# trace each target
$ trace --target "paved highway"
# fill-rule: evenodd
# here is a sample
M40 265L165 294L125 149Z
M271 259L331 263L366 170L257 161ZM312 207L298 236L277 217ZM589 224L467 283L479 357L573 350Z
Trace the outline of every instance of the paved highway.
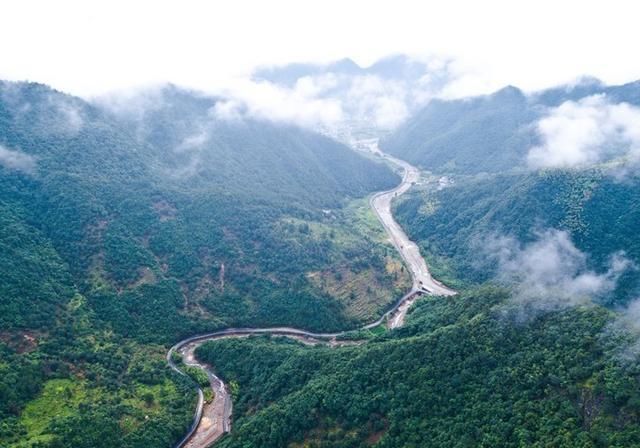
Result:
M447 287L433 278L424 259L421 255L418 246L411 241L392 215L391 208L391 203L394 198L406 192L420 177L419 170L406 162L388 155L380 153L382 157L403 170L403 179L400 185L394 189L373 195L370 202L379 219L385 228L393 245L400 254L411 272L413 280L413 289L418 290L423 289L432 295L445 296L454 295L455 291Z
M177 353L184 364L202 369L207 373L214 398L210 403L205 403L202 389L197 385L198 401L192 425L187 434L174 447L179 448L205 448L211 445L223 435L231 430L232 402L228 389L221 379L216 376L212 367L198 361L194 354L197 347L205 342L230 337L244 337L254 334L270 334L293 338L308 344L328 344L334 346L352 344L354 341L337 341L338 337L344 335L348 331L333 333L315 333L288 327L276 327L272 328L231 328L207 334L199 335L180 341L167 352L167 361L171 368L181 375L186 375L174 361L174 357ZM411 241L393 217L391 211L391 201L405 192L420 178L418 169L404 161L382 153L377 146L377 142L371 142L367 148L403 171L402 182L394 189L374 194L370 200L370 204L389 236L389 240L400 254L411 274L413 281L412 289L402 297L379 319L361 328L368 329L386 323L391 329L402 325L407 311L418 297L423 294L446 296L457 294L456 292L437 281L431 275L417 245Z

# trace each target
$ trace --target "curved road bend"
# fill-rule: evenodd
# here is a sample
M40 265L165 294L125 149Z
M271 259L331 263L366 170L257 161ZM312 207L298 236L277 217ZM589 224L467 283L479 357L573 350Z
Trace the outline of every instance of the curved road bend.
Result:
M197 385L198 401L192 426L182 440L175 445L176 448L205 448L212 444L231 429L232 401L228 388L220 378L214 374L212 367L198 361L194 354L197 347L206 342L229 337L244 337L257 334L266 334L294 338L306 344L329 344L333 346L340 345L353 344L353 341L336 341L338 337L345 335L348 331L333 333L315 333L288 327L276 327L272 328L231 328L207 334L190 337L175 344L167 353L167 362L172 369L181 375L187 376L174 361L174 353L180 355L185 365L200 368L207 374L215 398L209 403L205 403L202 389ZM391 329L402 325L408 309L421 294L449 296L457 293L453 290L447 287L433 278L415 243L411 241L393 217L391 211L391 203L394 198L406 192L419 178L419 169L404 161L382 153L374 143L369 149L403 170L402 182L396 187L390 190L374 194L370 200L370 204L389 236L390 241L402 257L411 274L413 281L412 289L402 297L385 313L376 321L360 328L369 329L386 322Z

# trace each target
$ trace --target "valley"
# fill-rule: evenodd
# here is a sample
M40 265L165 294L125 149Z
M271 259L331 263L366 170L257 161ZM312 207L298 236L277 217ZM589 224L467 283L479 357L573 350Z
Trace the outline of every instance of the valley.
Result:
M591 78L534 91L500 82L495 90L459 97L445 93L456 86L449 64L393 54L365 67L349 59L258 68L229 91L165 83L97 97L76 96L36 82L0 81L0 447L5 448L292 448L522 448L623 448L640 446L640 131L640 81L626 79L618 86Z
M366 200L374 191L392 189L401 179L390 168L361 156L339 142L297 127L256 120L235 122L210 117L218 99L169 85L154 92L156 100L139 115L110 109L54 90L42 84L0 81L0 153L30 161L27 171L0 163L0 355L0 446L21 448L39 444L47 446L128 447L170 446L182 437L192 419L196 399L188 379L174 374L166 365L165 354L172 342L188 336L230 327L297 327L316 332L332 332L361 326L377 318L412 286L409 272L390 244ZM60 110L70 110L84 119L75 127L70 127ZM91 425L93 432L83 430L87 423L100 420L102 425Z
M172 369L182 375L188 375L180 369L181 365L195 367L206 373L214 398L205 403L202 387L197 386L198 402L193 423L187 435L177 444L175 448L206 448L214 443L225 434L231 431L232 409L232 401L228 386L216 375L213 367L201 362L195 357L195 351L202 345L212 341L233 338L245 338L250 335L273 335L296 339L306 344L324 344L336 347L354 344L351 340L338 340L354 330L349 330L332 333L315 333L292 328L230 328L209 334L193 336L177 343L167 352L167 361ZM362 331L383 325L391 329L396 328L402 325L407 312L419 295L426 294L440 296L451 296L457 293L434 279L431 275L417 245L408 238L406 234L393 218L391 207L392 200L408 191L419 178L419 170L406 162L382 153L375 144L372 148L373 153L383 158L402 171L402 182L393 189L373 194L370 200L370 204L387 233L389 240L402 257L411 274L413 283L411 291L400 299L376 321L363 326ZM177 364L174 358L177 354L182 364Z

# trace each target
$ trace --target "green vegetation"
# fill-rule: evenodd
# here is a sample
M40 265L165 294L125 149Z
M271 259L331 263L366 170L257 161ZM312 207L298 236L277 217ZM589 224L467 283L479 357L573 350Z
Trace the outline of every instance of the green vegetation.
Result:
M495 266L487 256L486 243L491 236L509 235L524 243L534 240L541 229L554 228L567 231L578 248L589 255L590 268L600 272L606 271L610 255L623 250L627 258L640 266L640 241L637 237L637 224L640 220L640 184L635 180L620 182L598 170L584 171L553 171L537 173L459 178L454 185L438 191L432 185L408 195L400 200L394 212L411 237L420 243L425 250L436 274L449 283L461 286L489 280L495 273ZM615 295L606 300L619 302L635 298L640 282L638 271L632 269L621 278Z
M574 86L564 86L528 95L513 86L506 87L490 95L449 101L437 100L431 102L381 141L381 148L386 152L437 173L475 174L482 173L500 173L525 166L525 157L530 147L539 142L535 130L535 123L544 113L547 107L555 107L568 100L576 101L592 95L603 94L614 102L623 102L640 105L640 83L635 82L619 86L606 86L600 83L579 84Z
M453 101L433 101L392 134L381 141L381 148L387 152L436 172L474 173L487 172L493 173L504 171L522 163L526 151L532 143L535 136L530 125L539 115L539 110L529 104L529 99L519 90L513 87L507 87L491 95L476 98Z
M83 326L77 322L54 329L47 337L38 336L39 340L29 347L0 344L3 362L0 368L0 417L0 441L2 446L23 447L56 447L71 446L94 447L143 447L153 443L159 446L168 446L182 435L190 423L195 402L190 383L169 373L164 358L165 348L161 346L141 345L85 327L83 332L73 329Z
M215 99L169 86L150 94L153 104L116 112L37 84L0 82L0 146L22 162L0 164L0 447L170 447L190 426L195 397L189 383L168 370L164 357L168 345L185 336L231 325L291 325L318 330L337 330L375 317L407 282L406 274L396 272L397 257L362 220L364 199L370 192L394 186L400 179L386 167L372 162L329 139L297 128L260 121L227 121L214 118ZM349 298L356 295L361 300L356 307ZM360 293L370 285L371 295Z
M436 276L461 290L461 296L446 298L422 298L411 311L405 328L383 332L354 332L346 336L368 339L358 347L309 347L262 338L217 341L200 346L197 356L215 366L224 379L239 384L234 432L219 444L224 447L420 447L492 447L496 446L623 447L640 445L638 378L640 373L637 361L621 355L635 336L612 331L615 315L608 307L638 297L639 271L631 269L620 279L615 293L603 298L603 303L514 316L513 291L485 284L496 275L496 259L486 252L492 237L511 236L515 245L536 241L539 232L551 228L565 230L587 261L587 268L599 273L607 272L611 255L621 250L636 265L640 264L637 224L640 220L640 190L637 178L615 179L604 168L576 171L526 172L520 169L527 149L536 141L531 125L546 105L554 105L604 90L618 100L637 101L637 84L615 88L595 86L564 91L549 91L529 99L515 88L507 88L491 96L455 102L433 101L427 108L382 142L383 149L440 173L453 174L453 185L438 188L438 177L432 178L398 201L395 214L412 239L419 242Z
M198 348L198 357L214 364L226 380L238 381L240 393L234 407L236 418L233 433L219 444L224 447L269 447L292 446L331 447L379 446L488 447L500 446L625 447L640 444L639 420L640 398L637 385L638 367L621 362L614 349L620 341L602 335L612 315L601 307L582 308L541 316L517 325L500 311L509 294L499 289L485 287L454 298L423 298L410 315L408 326L382 336L362 346L337 348L305 347L292 343L259 338L214 341Z
M408 285L408 276L367 204L368 194L394 186L400 180L391 170L325 137L293 127L256 120L224 120L216 116L217 99L169 86L150 93L130 110L112 111L34 83L0 83L0 145L13 159L0 162L0 444L11 448L114 447L170 447L191 424L195 399L191 381L170 371L164 358L169 345L182 337L230 326L292 326L325 332L353 328L378 316ZM602 170L519 172L525 149L534 141L531 125L544 107L604 90L614 98L638 103L637 86L595 87L549 92L528 99L514 87L470 101L434 102L381 144L392 152L441 173L453 173L454 184L441 189L419 186L396 204L396 214L409 235L420 244L437 277L462 291L458 297L419 299L401 329L376 328L348 333L343 338L367 340L359 346L307 346L284 338L256 337L220 340L200 346L197 356L218 368L234 398L234 432L220 442L221 447L241 447L439 447L617 447L640 446L640 371L636 359L622 361L620 350L633 341L610 330L615 313L601 304L540 313L515 321L509 315L512 291L488 285L497 270L481 247L490 235L510 235L518 244L534 241L537 229L564 229L597 273L606 271L610 255L621 250L639 266L640 188L632 175L620 182ZM629 270L603 305L616 305L638 296L640 271ZM209 381L199 369L187 369L195 381L204 386Z
M181 369L190 376L200 387L204 389L209 387L209 380L207 374L201 369L196 367L190 366L186 366Z

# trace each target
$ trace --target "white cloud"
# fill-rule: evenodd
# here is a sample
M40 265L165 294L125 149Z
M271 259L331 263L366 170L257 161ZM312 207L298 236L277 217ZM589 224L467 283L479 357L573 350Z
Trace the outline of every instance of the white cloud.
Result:
M164 97L163 92L164 84L158 85L150 85L143 88L128 88L111 91L107 93L93 98L93 102L117 115L123 115L138 121L143 119L148 112L157 110L164 106Z
M338 87L339 83L338 77L332 73L327 73L316 76L303 76L296 81L295 90L301 95L307 97L317 97L325 94L332 89Z
M619 319L620 324L624 327L630 332L639 336L640 336L640 299L637 299L629 303L630 304L624 309L623 309Z
M205 143L210 139L210 135L208 129L201 129L195 133L184 138L180 144L175 148L175 152L179 153L183 152L187 152L196 150L200 150Z
M599 273L589 269L587 255L576 248L566 231L548 230L538 234L537 240L527 245L523 245L511 237L494 237L485 244L485 249L498 263L498 279L514 287L513 303L523 316L530 312L557 310L582 304L588 304L593 299L612 292L620 275L632 267L632 263L621 252L611 255L607 272Z
M616 317L608 326L606 334L615 338L619 356L624 359L632 361L636 361L640 355L640 297L628 303L625 307L618 308Z
M410 102L414 101L410 95L412 86L408 84L412 81L403 82L395 80L385 80L378 76L368 75L366 76L359 76L349 79L345 100L351 119L368 122L378 128L387 129L393 128L405 119L409 112Z
M226 99L219 102L214 109L214 115L218 118L236 120L244 116L293 123L303 126L333 131L354 127L390 130L406 119L411 113L438 94L448 79L448 62L435 57L423 62L407 59L406 66L396 69L400 72L412 63L414 71L425 70L420 75L396 73L388 77L372 74L353 74L341 72L328 72L317 75L306 75L299 77L291 87L264 80L252 80L236 81L231 88L223 89L215 93Z
M69 97L46 90L44 96L34 95L29 94L27 86L21 83L0 83L0 100L9 105L13 119L17 122L26 121L33 125L39 135L55 135L74 136L81 130L85 123L85 119L81 104L77 99Z
M56 126L50 128L47 132L54 133L58 133L70 135L75 135L82 129L84 122L83 113L79 106L73 103L72 101L49 95L48 100L49 103L58 117Z
M0 165L10 170L20 171L29 174L34 174L36 167L36 161L34 157L22 152L6 148L0 144Z
M305 127L328 126L333 126L343 118L343 113L340 101L333 98L323 98L316 96L321 89L309 80L304 80L291 89L278 86L266 81L258 81L243 80L234 82L232 86L221 91L221 95L226 99L219 101L214 108L213 113L217 118L228 119L235 119L244 116L280 122L294 123Z
M173 149L175 153L181 155L181 160L166 171L166 174L175 179L191 177L196 174L201 166L202 160L201 152L205 149L205 145L211 140L211 132L204 122L197 124L198 130L191 134L183 138L179 145Z
M504 0L428 2L401 0L372 2L331 0L302 2L294 0L214 2L197 0L181 3L169 0L112 1L99 3L76 0L25 0L4 4L0 18L0 78L29 79L48 83L66 91L86 96L129 86L168 81L207 91L249 71L256 65L285 63L293 61L329 61L348 56L365 65L390 53L437 54L456 59L460 73L471 73L475 81L465 81L466 93L487 93L508 84L515 84L527 90L563 83L583 74L591 74L611 84L640 78L640 59L632 57L637 51L639 5L625 0L610 0L604 8L602 2L587 0L580 3L578 21L574 3L545 0L510 2Z
M635 163L640 156L640 109L626 103L611 104L604 95L595 95L576 102L568 101L553 109L537 123L537 127L541 140L541 144L530 149L527 158L529 166L536 168L579 168L596 164L622 157L627 158L630 163Z

